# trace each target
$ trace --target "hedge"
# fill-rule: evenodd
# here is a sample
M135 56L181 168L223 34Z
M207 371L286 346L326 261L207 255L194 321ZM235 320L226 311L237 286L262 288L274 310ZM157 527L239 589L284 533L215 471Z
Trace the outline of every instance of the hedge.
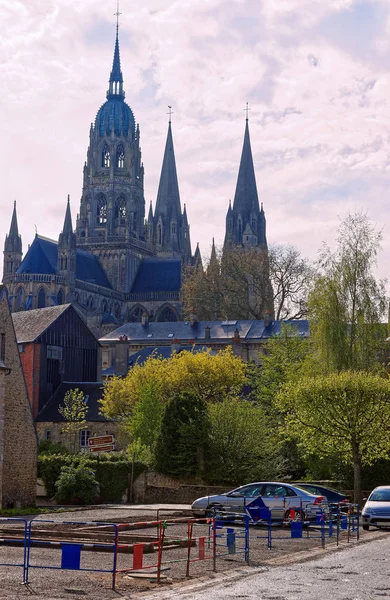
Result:
M47 455L42 454L38 456L38 476L41 477L44 483L48 497L53 497L56 492L55 484L61 473L61 469L66 466L78 467L81 463L94 471L100 487L100 502L121 502L124 493L127 488L129 473L131 474L132 462L124 451L115 453L104 453L97 455L82 454L74 455L53 454ZM134 467L134 480L148 467L144 464L139 462L135 462Z

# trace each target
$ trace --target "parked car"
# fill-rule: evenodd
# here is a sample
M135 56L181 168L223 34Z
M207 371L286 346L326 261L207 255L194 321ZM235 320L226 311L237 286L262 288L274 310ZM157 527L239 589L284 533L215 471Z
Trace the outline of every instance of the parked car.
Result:
M302 489L312 494L317 495L321 495L325 497L330 505L334 504L338 504L342 502L350 502L350 497L340 492L328 487L315 484L311 483L293 483L293 485Z
M309 519L314 518L319 508L327 508L328 503L325 497L321 495L313 495L302 489L289 484L274 482L258 482L245 485L223 494L203 497L194 501L192 505L193 513L197 516L205 516L213 509L219 509L223 511L244 512L246 508L253 506L270 508L271 512L271 518L275 520L283 520L293 513L294 519Z
M365 504L362 511L362 526L364 530L369 530L370 525L377 527L390 527L390 486L379 486L372 491Z

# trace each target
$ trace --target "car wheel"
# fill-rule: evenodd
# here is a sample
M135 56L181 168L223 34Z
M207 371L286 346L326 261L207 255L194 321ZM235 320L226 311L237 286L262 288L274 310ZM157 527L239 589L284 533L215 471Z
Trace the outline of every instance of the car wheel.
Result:
M368 531L369 530L369 526L368 524L364 524L363 523L362 528L364 531Z
M215 512L222 512L223 510L223 508L221 504L212 504L207 507L207 515L209 516L213 516Z
M289 523L294 522L303 522L304 520L304 514L302 510L300 509L292 509L294 508L286 510L284 520Z

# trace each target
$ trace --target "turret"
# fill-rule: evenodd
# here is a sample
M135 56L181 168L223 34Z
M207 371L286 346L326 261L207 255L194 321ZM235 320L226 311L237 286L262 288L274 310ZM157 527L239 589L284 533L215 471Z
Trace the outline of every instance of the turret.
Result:
M73 231L70 207L70 198L68 194L66 211L62 233L59 235L58 248L58 274L66 277L66 283L72 284L74 283L76 267L76 236Z
M22 240L18 230L17 214L16 209L16 202L15 200L9 233L5 239L4 247L3 274L3 282L6 283L11 281L21 263L22 257Z

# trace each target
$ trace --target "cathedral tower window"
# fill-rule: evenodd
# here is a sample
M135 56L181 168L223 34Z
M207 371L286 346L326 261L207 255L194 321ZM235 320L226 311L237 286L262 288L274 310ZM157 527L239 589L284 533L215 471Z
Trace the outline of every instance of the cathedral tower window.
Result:
M64 290L60 289L57 294L57 303L58 305L62 305L64 300L63 291Z
M124 165L125 153L123 144L120 144L117 149L116 154L116 167L122 169L124 168Z
M171 224L171 234L176 234L176 224L177 223L173 222Z
M100 165L104 168L109 168L110 166L110 152L107 144L104 144L102 151L102 165Z
M46 294L44 288L40 288L39 292L38 293L38 303L37 307L40 308L45 308L46 304Z
M158 321L156 322L176 322L177 320L177 316L175 312L170 306L166 306L157 316L156 320Z
M118 225L124 225L126 220L126 212L127 214L126 205L126 200L124 196L119 196L116 201L115 210L115 218Z
M23 288L19 288L16 295L16 311L18 311L23 310L24 306L24 290Z
M158 245L162 245L162 227L160 223L159 223L157 227L157 243Z
M99 194L98 198L97 199L97 223L98 225L102 225L106 224L107 220L107 202L106 198L103 194Z

